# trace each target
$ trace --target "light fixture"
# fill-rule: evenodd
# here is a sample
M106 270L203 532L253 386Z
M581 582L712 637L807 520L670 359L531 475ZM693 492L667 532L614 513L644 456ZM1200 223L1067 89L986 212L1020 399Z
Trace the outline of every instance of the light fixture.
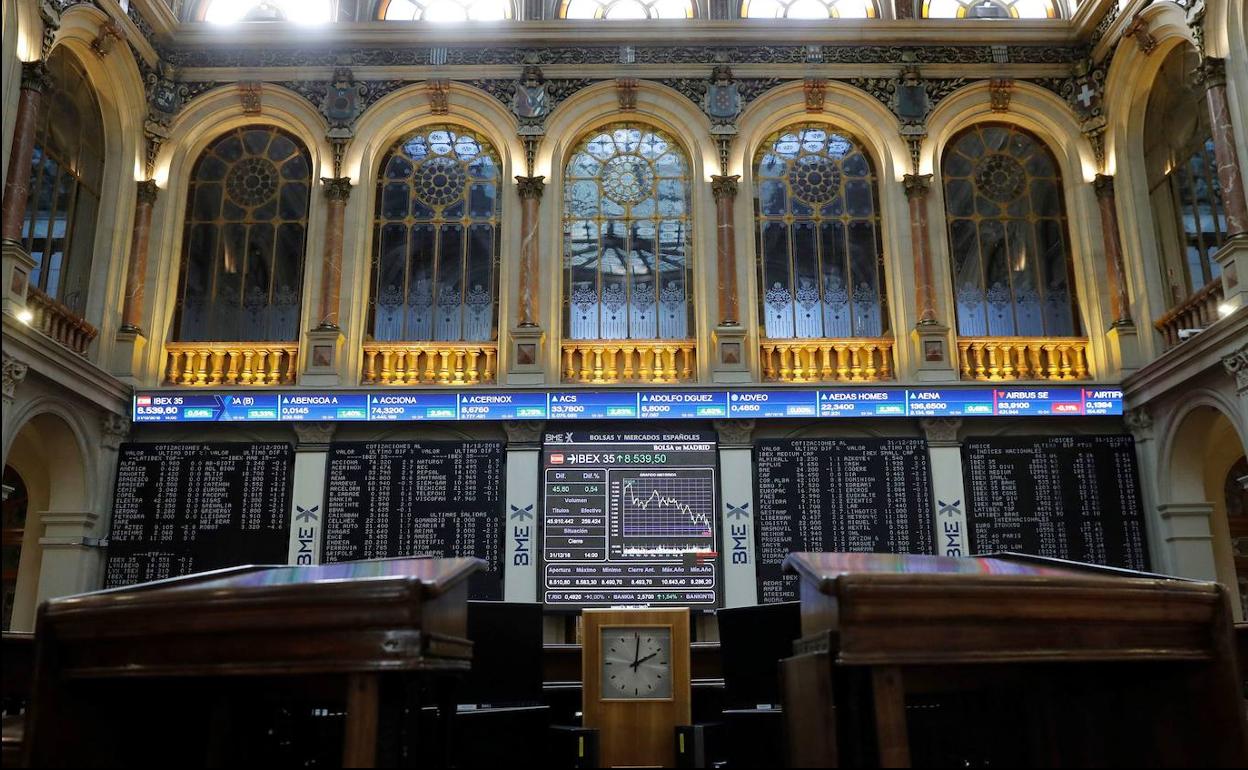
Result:
M29 325L33 320L33 314L28 308L23 308L16 315L17 319L23 323Z
M1223 302L1218 305L1219 318L1225 318L1232 314L1236 309L1230 302Z

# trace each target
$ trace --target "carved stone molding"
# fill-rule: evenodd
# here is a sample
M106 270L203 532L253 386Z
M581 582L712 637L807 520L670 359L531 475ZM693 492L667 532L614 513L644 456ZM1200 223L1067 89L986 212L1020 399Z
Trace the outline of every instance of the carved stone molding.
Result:
M616 78L616 90L619 109L622 111L632 111L636 109L637 99L637 92L638 82L636 78Z
M1130 37L1134 39L1140 51L1146 55L1150 54L1157 48L1158 42L1149 30L1149 21L1137 14L1133 19L1131 23L1123 32L1123 37Z
M100 58L106 57L112 50L116 41L125 39L125 32L116 21L111 18L101 24L96 36L91 43L91 49Z
M129 435L131 427L131 421L125 417L111 412L107 412L101 416L102 446L116 451Z
M504 421L502 426L507 437L508 444L523 445L540 444L545 423L541 421Z
M515 176L519 198L523 199L540 199L543 194L545 185L544 176Z
M136 202L141 205L143 204L154 205L158 196L159 188L155 180L149 179L137 182L136 187Z
M325 422L297 422L292 425L296 438L297 446L302 447L311 447L329 445L337 426L335 422Z
M2 359L2 392L5 404L12 403L17 385L24 379L29 370L28 365L5 353Z
M721 447L747 447L751 445L752 436L755 426L755 420L715 420L713 426L719 435L719 443Z
M931 174L905 174L903 177L903 185L907 198L921 198L925 197L929 194L933 175Z
M999 113L1008 111L1010 105L1014 83L1013 78L991 78L989 84L989 88L991 107L991 111Z
M1111 199L1115 196L1114 183L1114 178L1112 175L1098 174L1094 178L1093 185L1096 196L1099 199L1107 198Z
M1235 377L1237 393L1243 393L1248 392L1248 345L1245 345L1222 359L1223 365L1229 374Z
M738 194L740 175L713 175L711 185L713 196L716 200L726 197L731 198L735 198Z
M323 184L326 198L331 201L348 201L353 186L350 177L322 177L321 181Z
M257 116L262 113L262 86L259 82L251 81L245 81L237 83L237 89L244 115Z
M827 80L825 78L809 77L804 80L803 90L805 101L805 108L808 113L819 113L823 111L825 105Z
M22 62L20 87L24 90L29 90L42 93L51 87L51 77L45 62L41 60Z
M951 446L959 444L959 432L962 425L962 418L925 418L920 420L920 425L930 446Z
M427 94L430 101L430 109L433 115L445 115L449 113L449 102L450 82L444 79L428 81L426 88Z
M1205 57L1196 72L1196 81L1207 89L1226 85L1226 76L1225 59L1213 57Z
M1152 439L1153 419L1147 407L1139 407L1125 411L1124 416L1124 422L1129 431L1138 441Z

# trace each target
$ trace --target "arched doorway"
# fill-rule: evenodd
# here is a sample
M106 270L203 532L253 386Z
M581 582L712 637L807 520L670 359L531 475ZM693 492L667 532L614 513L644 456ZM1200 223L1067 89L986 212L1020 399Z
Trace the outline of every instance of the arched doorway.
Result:
M2 534L0 532L0 547L3 553L3 630L8 631L10 627L17 586L23 543L25 532L29 498L26 485L20 474L10 466L6 465L3 471Z

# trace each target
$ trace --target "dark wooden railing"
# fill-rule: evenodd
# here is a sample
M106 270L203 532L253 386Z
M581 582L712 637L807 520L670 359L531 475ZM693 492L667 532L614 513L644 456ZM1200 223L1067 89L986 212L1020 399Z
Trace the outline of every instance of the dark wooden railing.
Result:
M31 326L68 348L81 355L85 355L90 344L98 334L98 330L65 305L36 287L30 285L26 301L27 309L32 313Z

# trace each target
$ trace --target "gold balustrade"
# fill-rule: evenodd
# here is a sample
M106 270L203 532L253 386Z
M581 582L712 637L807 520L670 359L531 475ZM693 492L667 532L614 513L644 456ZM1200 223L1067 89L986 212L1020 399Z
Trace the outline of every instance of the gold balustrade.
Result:
M1219 276L1194 293L1155 321L1154 326L1164 337L1168 349L1181 343L1180 331L1186 329L1202 329L1217 321L1220 317L1217 309L1224 297L1223 279Z
M797 383L837 381L841 382L889 380L893 378L893 350L895 342L892 337L838 339L820 338L798 339L762 339L761 344L761 368L765 380Z
M495 382L496 373L497 343L433 342L380 342L366 341L363 346L364 360L363 384L400 385L433 384L458 385Z
M1088 359L1088 340L1084 338L995 337L991 338L959 338L957 342L961 375L963 380L1077 380L1090 378Z
M192 387L227 385L260 386L286 385L294 383L298 351L298 343L232 342L166 342L165 384Z
M692 340L588 340L584 341L565 341L562 345L562 368L564 381L597 384L624 382L674 383L693 380L696 373L696 342Z
M98 330L65 305L33 285L28 287L26 306L31 313L30 325L34 328L68 348L81 355L85 355L90 344L98 334Z

